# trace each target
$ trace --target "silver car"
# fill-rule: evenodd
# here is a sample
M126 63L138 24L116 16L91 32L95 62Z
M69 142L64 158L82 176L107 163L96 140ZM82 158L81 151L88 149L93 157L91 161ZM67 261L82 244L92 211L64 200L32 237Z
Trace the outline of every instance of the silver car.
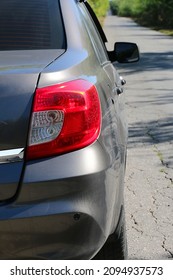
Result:
M133 43L115 43L114 51L108 52L105 47L106 37L93 11L86 1L64 0L0 0L0 6L0 259L122 259L127 258L127 246L125 228L123 190L126 156L127 132L127 125L124 117L123 90L124 80L120 78L112 62L117 61L123 63L134 62L139 59L138 47Z

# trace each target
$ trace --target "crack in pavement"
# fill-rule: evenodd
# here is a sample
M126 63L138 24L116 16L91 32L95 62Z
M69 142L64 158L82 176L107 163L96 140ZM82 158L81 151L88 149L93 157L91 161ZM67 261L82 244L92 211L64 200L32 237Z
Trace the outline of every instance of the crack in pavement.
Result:
M128 181L133 178L134 174L134 172L133 172L128 176L127 181Z
M151 129L146 128L148 129L146 133L146 135L147 135L152 139L154 143L159 143L158 138L157 140L151 132L153 128Z
M154 212L150 207L149 211L152 216L153 217L156 224L157 224L157 218L154 214Z
M167 170L161 169L160 173L161 172L165 174L165 177L166 179L171 181L171 184L173 184L173 178L167 176L170 174L167 172L165 171ZM172 167L168 167L166 168L170 168Z
M133 214L131 214L131 218L135 226L136 224L138 227L138 223L135 218ZM139 233L141 233L142 236L143 232L143 231L134 226L131 227Z
M162 165L168 169L173 169L173 168L169 166L169 163L164 161L163 155L159 149L156 144L160 143L158 142L160 141L156 138L155 137L151 132L153 128L152 129L148 129L147 133L145 134L147 135L152 139L154 146L155 150L153 151L158 154L156 155L158 156L160 161ZM171 181L172 184L173 182L173 178L165 176L165 178ZM169 174L166 171L162 171L167 175Z
M159 206L156 202L157 202L157 200L153 195L152 197L153 201L153 205L157 206L156 207L157 210Z
M134 190L132 190L128 185L126 186L129 192L133 193L134 196L136 196L136 194Z
M162 193L161 191L157 190L156 190L158 194L165 198L167 198L171 200L173 200L173 197L167 195Z
M170 253L168 254L172 257L170 258L173 258L173 253L169 250L166 248L166 237L167 236L163 235L164 239L162 244L162 248L168 253Z
M165 176L165 178L171 181L171 184L173 184L173 179L170 177Z
M172 169L173 168L168 165L170 164L164 161L162 152L160 151L156 144L154 144L154 148L155 148L154 152L158 154L157 155L162 165L168 169Z
M163 166L167 169L171 169L173 168L169 166L169 163L165 162L163 156L163 155L159 149L155 144L154 146L155 150L154 151L157 155L162 165ZM165 175L165 179L169 180L171 183L172 185L173 183L173 178L169 176L167 175L169 175L168 172L165 172L167 171L162 169L161 172L163 172Z

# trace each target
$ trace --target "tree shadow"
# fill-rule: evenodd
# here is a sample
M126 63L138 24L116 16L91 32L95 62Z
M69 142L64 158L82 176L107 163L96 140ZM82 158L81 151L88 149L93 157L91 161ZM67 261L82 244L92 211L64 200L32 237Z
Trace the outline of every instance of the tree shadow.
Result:
M173 142L173 117L169 117L161 119L147 122L140 122L132 123L129 127L129 144L132 144L143 143L147 144L156 143L154 144L168 142Z
M143 158L151 157L151 154L144 149L143 148L149 146L147 147L153 146L153 151L155 151L160 161L160 164L169 168L172 168L168 170L173 170L173 150L172 152L173 144L173 117L169 117L171 118L164 118L158 121L155 120L147 122L138 122L130 124L129 126L128 149L132 149L132 150L137 147L141 149L138 155L138 156L145 157Z
M173 75L173 51L162 53L142 53L141 57L139 62L134 64L122 64L116 65L116 68L119 69L120 74L126 78L130 77L131 84L127 83L127 89L135 91L138 90L139 94L137 100L133 101L133 105L144 104L150 103L150 104L154 105L173 104L173 81L172 83Z
M173 72L173 52L169 51L171 52L162 52L154 53L156 52L141 53L140 59L139 62L138 62L134 64L133 63L129 64L121 64L121 67L126 75L131 75L137 72L154 71L162 70L163 71L172 70ZM117 68L120 68L120 64L115 64Z
M164 154L163 155L168 165L173 166L173 152L170 150L173 145L173 115L171 112L171 108L173 108L173 68L173 51L169 51L164 53L154 52L142 53L140 61L135 64L131 64L121 65L120 74L127 78L127 89L128 95L133 95L133 98L128 100L127 105L132 110L136 108L141 109L140 114L137 118L142 117L140 121L133 121L129 123L129 133L128 148L132 150L135 146L165 144L160 146ZM148 120L145 120L145 114L151 113L152 117ZM155 109L156 111L156 115L154 115ZM144 115L141 114L142 110Z

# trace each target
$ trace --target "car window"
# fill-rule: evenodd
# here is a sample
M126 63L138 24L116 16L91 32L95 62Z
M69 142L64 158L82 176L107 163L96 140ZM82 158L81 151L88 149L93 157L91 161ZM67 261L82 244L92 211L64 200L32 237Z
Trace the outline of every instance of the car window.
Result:
M61 14L60 11L59 0L0 0L0 50L21 50L44 49L61 49L65 48L65 38Z
M80 5L80 9L82 13L84 19L85 25L89 34L90 38L96 53L99 60L101 64L103 64L109 60L108 58L106 49L103 41L99 31L96 26L92 17L92 16L85 5L82 2ZM106 36L105 39L106 41Z
M92 18L92 19L94 22L101 37L103 42L106 43L107 41L107 39L102 27L95 13L88 2L84 2L85 5L89 13Z

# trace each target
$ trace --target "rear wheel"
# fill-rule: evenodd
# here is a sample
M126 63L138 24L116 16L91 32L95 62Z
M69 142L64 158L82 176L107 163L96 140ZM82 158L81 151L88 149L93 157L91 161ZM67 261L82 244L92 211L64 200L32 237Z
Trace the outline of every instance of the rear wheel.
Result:
M111 260L109 259L116 260L120 260L127 259L127 239L126 235L125 218L124 210L122 210L120 216L119 222L117 227L115 231L109 236L105 244L104 245L93 259L98 260Z

